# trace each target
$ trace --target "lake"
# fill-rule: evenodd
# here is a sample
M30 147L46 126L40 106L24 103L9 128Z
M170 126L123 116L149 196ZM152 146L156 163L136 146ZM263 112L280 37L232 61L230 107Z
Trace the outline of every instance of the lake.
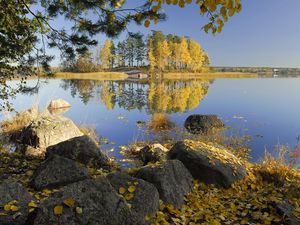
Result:
M186 118L192 114L217 114L231 129L227 130L227 135L249 135L251 139L248 144L251 149L252 162L262 158L266 149L270 151L278 144L288 144L292 150L297 143L297 138L300 133L300 78L275 78L238 78L203 80L168 80L151 82L147 81L125 81L67 80L54 79L40 80L37 88L33 91L19 94L12 101L16 110L21 111L37 103L42 111L52 99L63 98L73 106L64 115L70 118L79 125L87 125L95 128L97 135L108 139L112 143L102 145L103 149L118 159L122 158L119 152L119 146L126 145L136 141L151 140L156 134L150 134L138 126L136 122L141 121L148 122L154 113L166 113L177 126L182 127ZM37 80L31 80L26 83L30 86L36 86ZM1 119L6 117L8 113L3 113ZM156 138L161 136L157 133Z

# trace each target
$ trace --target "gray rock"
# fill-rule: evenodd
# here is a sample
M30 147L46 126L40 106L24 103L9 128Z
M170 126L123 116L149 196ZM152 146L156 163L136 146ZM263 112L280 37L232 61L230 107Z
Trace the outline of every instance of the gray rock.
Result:
M139 152L138 156L139 158L145 165L150 162L155 162L162 161L166 160L166 154L167 150L164 149L167 149L158 144L153 144L155 145L148 145L142 148Z
M6 216L0 216L0 224L3 225L20 225L25 224L29 213L28 210L28 203L33 199L22 185L16 182L7 180L0 184L0 206L1 208L0 213L4 213L8 215ZM18 210L14 212L9 211L11 212L4 211L2 207L14 200L18 201L14 205L20 208Z
M69 119L65 117L59 116L53 116L49 114L41 114L38 118L25 128L23 130L18 136L18 141L22 144L28 145L39 150L35 151L37 152L31 151L24 154L33 154L30 156L38 156L43 157L47 147L51 146L66 140L83 135L76 125Z
M47 109L55 109L66 108L70 108L71 106L71 104L66 101L62 99L54 99L56 100L51 100L48 106L47 105Z
M188 131L189 132L193 134L207 134L211 132L215 129L219 129L224 127L225 126L223 122L219 119L217 115L202 115L197 114L193 115L190 115L186 120L184 124L185 127Z
M55 193L41 204L37 211L34 221L34 225L59 225L57 224L66 225L129 225L138 224L133 220L133 216L128 206L121 196L119 196L105 177L101 177L94 180L89 179L71 184L63 188L62 192ZM73 209L63 204L63 199L71 198L75 200L75 205ZM63 205L63 211L61 215L54 215L53 208L58 205ZM82 213L76 212L76 207L82 208Z
M243 179L246 174L246 169L242 162L236 157L232 154L223 149L208 145L201 142L195 142L183 141L175 144L172 148L168 154L169 159L177 159L181 161L190 172L194 178L199 180L205 183L214 184L224 187L228 187L235 181Z
M94 167L101 168L108 166L110 162L110 160L108 156L102 152L94 140L87 136L83 136L79 137L76 137L68 140L49 147L47 148L46 157L54 155L59 155L76 161L81 163L85 165Z
M282 216L287 218L288 223L286 224L295 225L300 225L300 218L297 218L293 213L293 212L295 208L287 201L289 200L286 200L280 203L276 203L275 207L276 207L277 210Z
M152 183L158 190L160 197L166 204L170 204L176 207L180 207L184 202L184 195L191 191L192 185L192 176L182 163L178 160L170 160L158 166L147 166L143 167L137 172L136 177Z
M159 207L159 193L154 185L143 180L132 177L125 173L120 172L116 172L108 175L107 177L114 189L118 192L120 187L124 187L127 191L122 195L126 196L130 196L130 192L128 192L128 188L130 186L136 187L135 191L132 193L133 197L132 199L126 200L132 206L131 209L137 221L141 223L145 223L145 217L148 215L153 215L158 211Z
M31 186L38 190L45 188L53 188L61 186L79 181L88 178L88 172L86 168L84 168L79 164L74 161L57 155L54 155L46 160L34 171L31 182Z

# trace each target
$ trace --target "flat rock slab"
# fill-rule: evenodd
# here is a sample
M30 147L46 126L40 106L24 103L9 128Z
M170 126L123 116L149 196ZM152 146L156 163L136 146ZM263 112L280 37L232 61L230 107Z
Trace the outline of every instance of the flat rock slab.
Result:
M88 177L88 173L87 169L83 167L79 164L74 161L57 155L53 155L46 160L34 171L31 182L31 186L36 189L40 190L44 188L53 188L66 185L72 183L89 178Z
M192 183L193 179L190 173L185 167L179 160L169 160L157 166L147 166L143 167L137 172L136 177L144 180L153 184L158 190L160 198L167 204L170 204L176 207L180 207L184 202L184 195L191 191L192 187Z
M85 135L85 136L76 137L49 147L47 148L46 157L54 155L58 155L74 160L83 164L89 166L100 168L106 167L109 165L110 161L109 157L103 153L93 139Z
M121 192L125 200L132 206L131 209L137 221L142 222L140 223L145 223L145 217L148 215L153 215L158 211L159 207L159 195L158 191L154 185L141 179L134 178L129 175L125 173L120 172L116 172L108 175L107 177L111 184L117 192ZM126 191L123 193L124 189Z
M31 146L31 147L39 149L36 155L34 153L34 151L31 151L32 156L43 156L45 152L47 147L51 146L66 140L83 135L77 126L69 119L65 117L61 116L55 116L48 114L44 114L40 116L29 125L19 134L18 141L22 144Z
M217 115L202 115L196 114L194 115L190 115L186 120L184 124L184 126L187 130L189 132L193 134L208 134L214 130L215 129L219 129L224 127L225 126L221 119L219 119Z
M217 147L200 142L190 141L182 141L175 144L170 151L168 155L169 159L177 159L181 161L190 172L194 178L208 184L215 184L222 187L229 187L233 183L244 178L246 174L246 169L242 161L229 152L224 148Z
M28 203L33 199L31 196L24 187L20 184L16 182L7 180L1 183L0 184L0 206L1 208L0 213L3 213L7 215L5 216L0 216L0 224L3 225L21 225L26 223L27 217L29 213L28 210ZM8 204L10 202L14 201L14 200L18 202L11 204L18 207L18 211L7 211L3 210L4 206Z
M128 206L121 196L120 197L105 177L101 177L96 180L89 179L71 184L63 188L63 191L55 193L41 204L37 210L33 225L59 225L57 224L66 225L131 225L138 224L133 220L133 216ZM66 206L63 201L70 198L74 200L74 207ZM57 206L62 206L63 209L60 215L54 215L54 208Z

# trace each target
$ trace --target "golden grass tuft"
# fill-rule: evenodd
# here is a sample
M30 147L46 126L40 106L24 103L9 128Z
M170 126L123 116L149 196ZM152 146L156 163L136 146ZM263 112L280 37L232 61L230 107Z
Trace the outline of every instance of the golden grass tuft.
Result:
M28 110L17 113L14 117L3 121L0 125L2 132L7 133L12 133L20 130L26 126L31 122L37 117L39 113L37 107L33 107L29 109Z
M288 182L292 183L295 187L296 186L300 187L300 171L293 167L293 165L289 164L286 159L286 157L289 152L288 148L285 146L281 146L278 150L278 157L273 156L273 155L268 152L265 153L265 156L263 160L258 164L256 169L258 172L262 177L262 178L268 182L272 182L276 184L281 186Z
M157 131L162 131L169 130L173 128L174 128L175 124L171 121L167 115L162 113L157 113L153 114L149 122L148 127L150 130Z

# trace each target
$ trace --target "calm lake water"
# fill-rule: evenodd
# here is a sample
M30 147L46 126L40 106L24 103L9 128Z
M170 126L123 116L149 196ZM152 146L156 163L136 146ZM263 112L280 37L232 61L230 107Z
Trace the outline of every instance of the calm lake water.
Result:
M248 135L252 137L249 145L252 150L251 155L253 161L259 160L264 154L265 149L272 150L275 144L288 144L292 150L297 143L297 137L300 133L300 78L232 78L226 79L152 82L146 81L142 82L136 81L104 81L82 80L65 80L53 79L40 81L39 89L34 92L19 94L12 101L16 110L20 111L28 108L37 103L41 110L45 109L51 99L62 98L71 103L72 108L64 114L78 124L91 126L95 128L98 135L109 139L113 143L101 146L111 155L121 159L118 146L126 145L135 141L147 140L151 137L136 125L136 121L149 121L152 115L157 112L166 113L173 122L181 128L185 120L190 114L217 114L232 130L228 130L228 135L235 135L237 131L241 135ZM30 86L34 86L37 81L33 80L26 82ZM2 114L2 119L7 115Z

